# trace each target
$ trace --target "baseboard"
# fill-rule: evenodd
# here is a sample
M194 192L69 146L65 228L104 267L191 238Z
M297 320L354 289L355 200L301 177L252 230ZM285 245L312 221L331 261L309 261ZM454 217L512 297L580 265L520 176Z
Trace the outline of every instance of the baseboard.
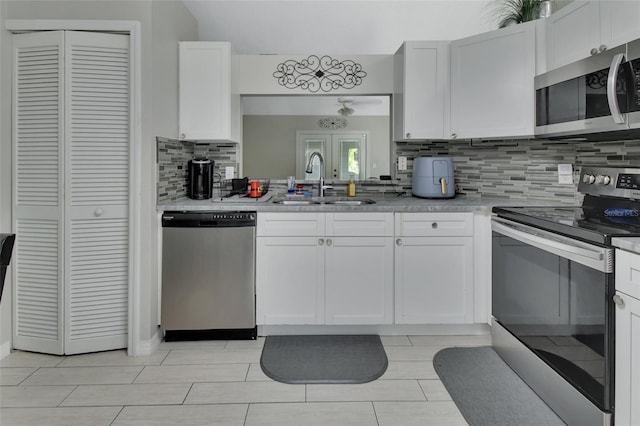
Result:
M2 359L11 354L11 343L10 341L6 341L0 345L0 359Z
M258 325L258 336L279 335L308 334L368 334L391 335L483 335L490 334L490 328L488 324L443 324L421 325L399 325L394 325Z
M150 339L145 341L141 341L138 346L138 351L134 354L129 353L130 356L149 356L153 354L158 347L162 341L163 337L162 329L158 327L157 331Z

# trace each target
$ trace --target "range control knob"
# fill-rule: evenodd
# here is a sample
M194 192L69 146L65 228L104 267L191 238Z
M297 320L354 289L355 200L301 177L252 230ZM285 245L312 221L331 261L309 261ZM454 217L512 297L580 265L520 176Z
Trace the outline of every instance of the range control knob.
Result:
M611 180L610 176L604 175L597 175L595 179L595 183L598 184L608 185L611 181Z
M588 184L592 184L596 181L596 177L590 174L585 174L583 177L583 182Z

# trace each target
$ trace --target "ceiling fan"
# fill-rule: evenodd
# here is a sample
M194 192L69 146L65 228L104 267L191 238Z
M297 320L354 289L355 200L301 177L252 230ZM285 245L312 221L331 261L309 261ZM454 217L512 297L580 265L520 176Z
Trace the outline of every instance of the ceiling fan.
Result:
M354 113L355 110L349 106L353 101L353 100L346 98L338 98L338 102L342 104L342 107L338 109L338 113L343 116L348 116Z

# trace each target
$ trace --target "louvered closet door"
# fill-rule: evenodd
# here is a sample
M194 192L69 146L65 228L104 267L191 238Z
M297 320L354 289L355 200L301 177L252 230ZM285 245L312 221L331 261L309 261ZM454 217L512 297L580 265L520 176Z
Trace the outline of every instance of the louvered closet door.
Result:
M14 257L14 307L13 346L19 349L56 354L63 354L63 305L62 274L63 257L62 210L61 186L63 178L63 118L62 109L64 82L62 73L63 32L47 32L41 33L14 35L13 61L14 65L13 100L14 179L13 204L14 229L17 235Z
M14 348L56 354L69 354L127 347L129 262L129 36L81 32L44 32L39 33L14 35L14 114L15 168L14 213L16 234L14 321Z
M128 324L129 242L129 63L129 36L97 33L66 32L65 75L66 96L65 103L65 247L65 353L70 354L127 347Z

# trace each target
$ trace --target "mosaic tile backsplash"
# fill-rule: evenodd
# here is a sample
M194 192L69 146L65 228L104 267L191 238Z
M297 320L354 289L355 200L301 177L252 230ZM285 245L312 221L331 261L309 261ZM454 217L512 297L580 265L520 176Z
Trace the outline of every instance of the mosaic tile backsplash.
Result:
M443 141L423 143L396 143L397 155L408 157L408 167L406 171L398 172L397 176L404 188L411 189L413 158L421 156L451 156L454 162L456 185L456 192L470 196L483 196L513 199L555 201L560 203L575 204L581 202L581 197L577 192L577 184L580 170L583 165L627 166L640 167L640 140L603 142L551 141L537 139L497 142ZM559 184L557 178L557 164L574 164L574 185Z
M218 180L222 177L226 166L232 166L238 171L237 152L237 144L198 144L166 138L157 137L157 155L158 181L157 186L158 202L173 201L187 196L187 185L188 161L197 157L205 157L214 161L214 180Z
M499 142L435 141L421 143L411 142L396 142L396 156L406 156L408 160L407 171L397 171L397 180L380 185L370 183L358 186L358 192L394 192L406 191L406 195L411 195L412 166L414 158L420 156L451 156L454 162L457 193L472 197L484 196L497 198L550 201L569 204L581 203L581 196L577 192L577 184L581 166L588 165L626 166L640 167L640 140L601 142L549 141L537 139ZM204 156L215 161L214 173L224 174L224 166L233 166L238 170L236 145L197 144L158 137L158 202L170 201L186 197L187 161L197 156ZM562 185L557 182L557 164L574 164L574 185ZM278 181L272 181L272 187L275 193L281 189Z

